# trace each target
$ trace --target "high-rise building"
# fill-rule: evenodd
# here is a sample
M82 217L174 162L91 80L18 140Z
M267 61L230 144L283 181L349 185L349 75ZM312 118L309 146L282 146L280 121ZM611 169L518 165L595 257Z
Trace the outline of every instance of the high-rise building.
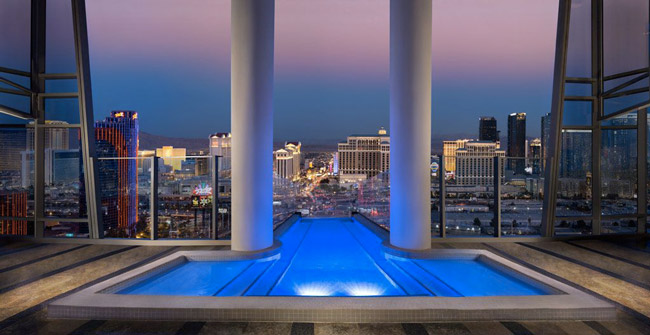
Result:
M81 182L80 178L82 173L82 163L80 149L60 150L62 149L44 149L44 180L46 185L59 184L69 184ZM34 173L34 150L21 152L21 165L22 187L27 188L32 184L32 180Z
M69 149L70 141L70 128L67 128L68 122L52 120L48 120L44 123L49 126L61 126L61 128L46 128L44 132L44 142L43 146L45 149L60 150L65 150ZM34 134L33 122L32 121L27 129L27 136L26 151L33 150L35 137Z
M55 126L63 126L60 128L46 128L43 133L44 169L44 180L46 185L53 184L63 184L67 183L80 182L80 176L82 172L81 155L78 145L75 147L71 147L70 134L70 128L64 127L69 124L64 121L45 121L46 125ZM21 152L21 171L23 187L27 187L31 184L31 180L34 173L34 150L35 132L33 126L33 121L27 129L27 133L25 150Z
M301 151L301 142L297 141L287 141L289 142L285 142L285 150L287 150L291 152L293 157L293 167L294 175L299 176L300 172L301 158L302 160Z
M187 150L184 148L175 148L172 146L164 146L161 148L156 148L156 156L162 158L163 164L171 167L173 171L180 171L186 155Z
M26 220L18 219L20 218L28 218L28 191L8 190L6 191L0 191L0 217L10 217L13 219L6 218L0 219L0 235L28 235L28 225Z
M295 179L300 176L301 147L301 143L293 141L291 142L285 142L285 147L274 152L274 160L275 170L279 177L287 179Z
M508 164L508 169L513 170L515 174L523 174L525 171L525 164L526 148L526 113L513 113L508 116L508 144L507 148ZM515 159L520 158L522 159Z
M469 139L460 139L453 141L443 141L444 168L446 173L451 173L449 174L455 175L456 169L456 151L459 149L464 148L465 144L473 140Z
M339 177L342 182L370 178L382 172L389 170L390 158L390 138L385 129L381 128L377 134L357 134L348 136L346 142L341 142L338 144L339 166Z
M218 167L219 171L227 170L231 170L231 133L217 133L210 135L210 156L221 156Z
M549 145L551 126L551 118L550 113L545 114L547 115L542 116L541 121L541 157L542 161L541 166L542 172L545 171L547 156L548 158Z
M98 189L101 193L101 203L103 210L103 218L105 234L112 237L129 237L134 235L137 218L137 207L138 203L137 192L138 181L137 166L137 159L105 159L99 161L98 168L99 181ZM138 157L138 139L139 133L138 114L134 111L112 111L110 116L101 121L95 121L96 151L99 158L117 158Z
M275 171L278 176L282 178L289 179L293 179L295 176L293 161L293 154L285 149L280 149L274 152L274 159Z
M14 128L3 128L0 132L0 142L2 145L0 148L0 171L6 174L10 171L14 171L20 174L21 162L19 158L21 156L21 152L25 150L26 143L29 143L27 139L27 133L24 129ZM32 146L30 150L34 150Z
M541 164L541 153L542 143L541 139L537 138L530 141L528 148L528 152L527 156L530 167L533 174L539 174L541 171L542 162Z
M497 129L497 120L493 117L481 117L479 121L479 141L486 141L499 142L499 133Z
M465 143L464 147L456 150L456 184L459 185L473 186L477 185L484 186L491 186L494 182L494 157L505 157L505 152L498 149L496 143L491 141L473 141ZM504 172L502 169L500 177L504 178Z

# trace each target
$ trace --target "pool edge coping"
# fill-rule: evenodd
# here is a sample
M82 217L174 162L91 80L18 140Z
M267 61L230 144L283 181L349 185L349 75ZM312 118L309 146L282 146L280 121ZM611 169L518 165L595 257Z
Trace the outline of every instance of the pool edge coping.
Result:
M610 320L617 318L614 305L485 250L463 249L436 249L429 252L434 258L460 254L475 257L484 256L506 268L524 275L564 294L530 296L440 297L405 296L401 297L302 297L268 296L219 297L207 296L174 296L124 295L103 292L114 292L157 270L183 258L198 260L228 260L273 257L271 253L255 254L224 250L179 251L155 261L112 278L55 301L48 306L48 318L85 318L108 319L153 320L253 321L366 322L416 322L454 320Z

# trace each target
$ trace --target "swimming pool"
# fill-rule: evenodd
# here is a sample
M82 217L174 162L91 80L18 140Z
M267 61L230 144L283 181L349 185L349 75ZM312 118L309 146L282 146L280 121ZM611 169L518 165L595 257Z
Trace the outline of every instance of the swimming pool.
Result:
M206 296L441 296L447 297L544 295L553 293L550 288L524 276L485 261L480 257L451 257L432 259L412 259L394 256L383 251L381 238L354 218L323 218L319 219L301 219L278 237L282 244L279 254L261 259L213 261L187 261L149 278L145 278L115 293L122 294Z
M304 219L295 214L275 231L276 243L273 247L256 253L245 253L228 250L181 250L122 273L50 303L47 308L50 318L210 321L323 322L413 322L498 320L611 320L617 318L614 305L485 250L461 249L433 249L417 252L394 249L386 243L389 233L361 215L350 218Z

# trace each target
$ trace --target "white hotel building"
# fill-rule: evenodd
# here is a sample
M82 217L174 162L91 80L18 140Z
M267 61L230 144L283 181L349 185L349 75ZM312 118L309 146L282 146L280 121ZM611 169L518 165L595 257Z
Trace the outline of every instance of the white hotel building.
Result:
M347 142L340 142L338 145L339 167L339 177L341 182L356 181L371 178L378 174L389 170L390 160L390 138L385 129L381 128L376 135L352 135L347 137Z

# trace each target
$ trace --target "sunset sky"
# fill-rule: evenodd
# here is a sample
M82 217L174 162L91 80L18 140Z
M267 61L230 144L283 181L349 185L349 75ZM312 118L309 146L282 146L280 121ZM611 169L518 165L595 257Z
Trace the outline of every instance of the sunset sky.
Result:
M206 137L209 133L230 130L230 0L88 0L87 4L93 90L96 119L103 118L113 109L133 109L140 113L141 130L152 133L180 137ZM388 126L389 0L276 0L275 53L275 140L296 139L307 141L340 140L350 133L373 132L380 126ZM477 134L478 116L497 116L502 136L506 134L506 116L513 112L528 112L528 134L539 137L540 117L550 109L553 60L558 2L549 0L433 0L433 101L432 120L433 132L438 135ZM48 72L73 72L72 45L69 0L50 0L48 11ZM20 29L28 15L12 14L8 19L5 11L0 28ZM12 61L19 67L29 63L20 60L26 53L19 50L0 56L0 62ZM5 30L0 35L3 48L9 39L11 47L20 49L21 44ZM28 1L5 0L19 7Z

